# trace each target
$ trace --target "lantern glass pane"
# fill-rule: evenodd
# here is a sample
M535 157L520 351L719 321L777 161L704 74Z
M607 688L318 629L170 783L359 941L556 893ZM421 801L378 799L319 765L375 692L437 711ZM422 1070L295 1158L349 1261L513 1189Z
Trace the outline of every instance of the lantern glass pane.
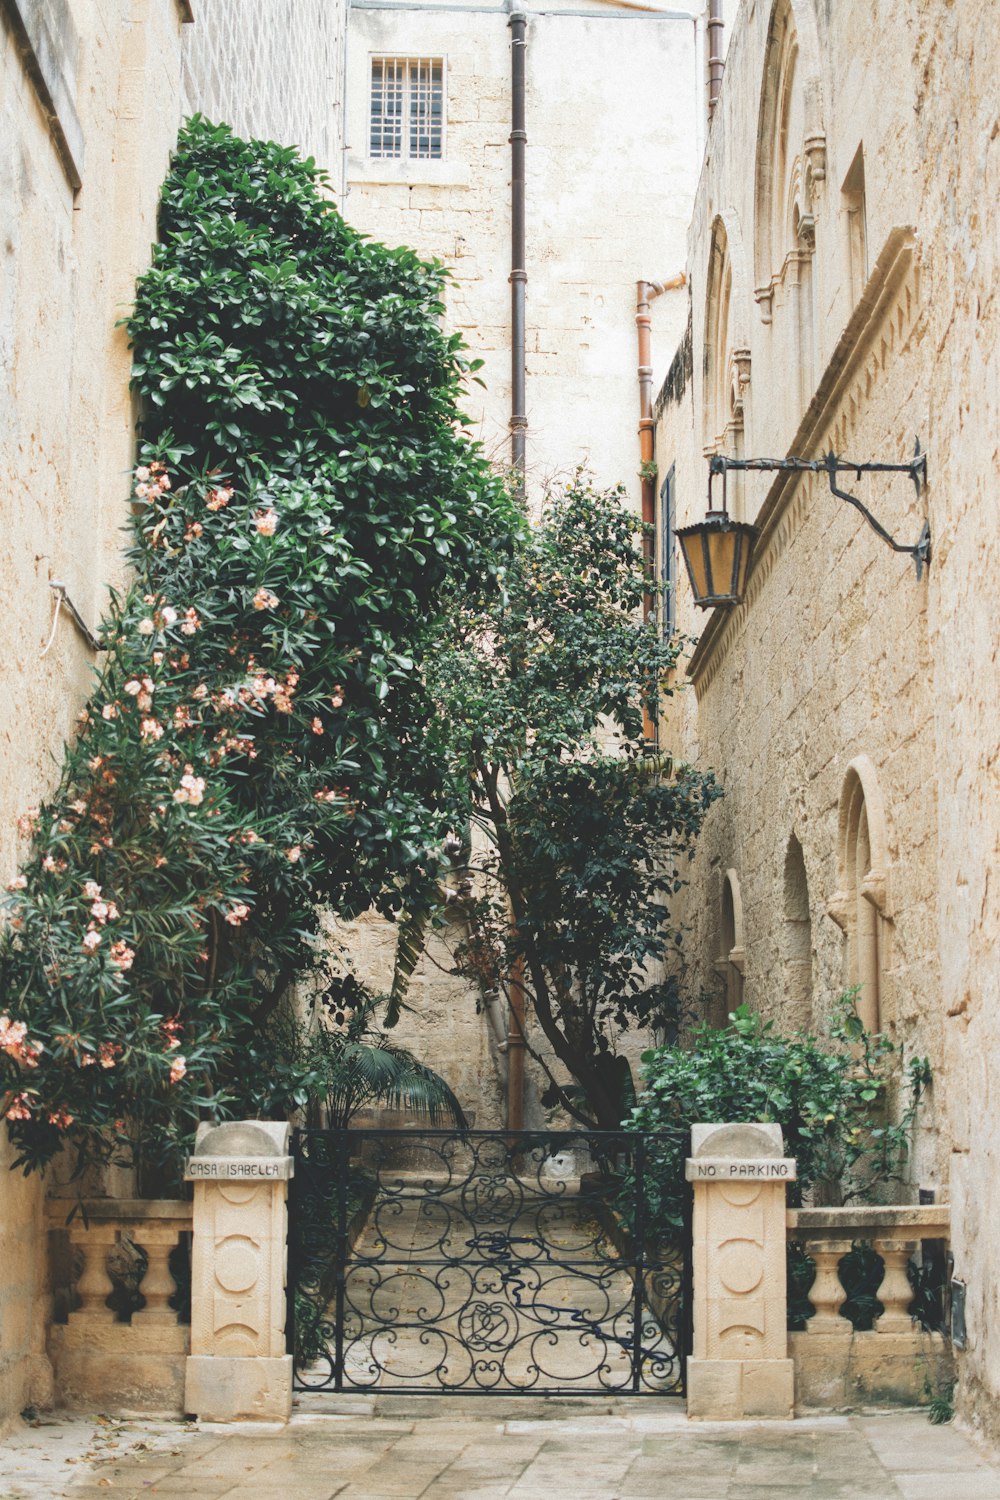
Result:
M708 543L711 554L712 597L728 596L732 590L733 568L738 536L734 529L717 529L709 533Z
M702 534L695 534L679 538L696 599L703 599L709 593L709 583L705 557L705 551Z

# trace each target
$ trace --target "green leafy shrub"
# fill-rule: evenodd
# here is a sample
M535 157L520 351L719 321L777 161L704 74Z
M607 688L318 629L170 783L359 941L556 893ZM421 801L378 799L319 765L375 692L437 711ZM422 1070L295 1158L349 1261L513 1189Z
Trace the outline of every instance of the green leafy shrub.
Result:
M373 904L388 914L434 873L430 848L451 822L452 791L426 731L433 710L419 661L437 615L467 591L489 591L518 522L499 483L460 427L459 394L468 369L457 340L441 329L441 268L366 240L339 218L311 161L195 119L183 134L161 198L160 239L128 323L144 441L131 499L131 587L112 600L101 631L106 652L52 798L30 815L32 851L12 887L6 929L0 937L0 1105L26 1171L41 1167L67 1141L87 1160L112 1153L174 1159L201 1115L224 1115L234 1106L234 1079L255 1070L257 1037L293 977L315 963L319 904L351 915Z
M625 1029L677 1021L680 932L669 899L681 888L701 823L719 789L712 775L673 764L650 748L648 730L677 660L679 644L643 618L643 598L650 586L643 565L640 525L617 490L598 492L581 475L549 500L531 531L521 536L505 566L501 594L459 602L443 622L440 644L428 666L428 681L438 703L440 752L463 796L455 825L476 829L474 867L467 889L452 888L470 922L457 954L458 968L486 990L509 989L512 973L521 972L530 1015L527 1040L550 1079L544 1102L561 1106L576 1121L616 1129L633 1100L628 1062L617 1049ZM557 1066L532 1046L540 1030Z
M652 1215L668 1237L683 1230L685 1201L684 1160L690 1153L690 1130L693 1123L774 1121L781 1124L786 1154L797 1159L798 1180L791 1188L796 1203L811 1189L819 1189L828 1203L868 1197L902 1173L920 1093L929 1076L926 1059L912 1060L908 1072L910 1097L899 1121L893 1124L889 1113L898 1072L895 1048L886 1037L866 1033L857 1016L853 994L846 995L834 1015L829 1045L803 1033L787 1037L742 1005L724 1029L699 1025L686 1043L652 1050L643 1055L644 1088L629 1123L633 1129L659 1133L650 1150L650 1191Z

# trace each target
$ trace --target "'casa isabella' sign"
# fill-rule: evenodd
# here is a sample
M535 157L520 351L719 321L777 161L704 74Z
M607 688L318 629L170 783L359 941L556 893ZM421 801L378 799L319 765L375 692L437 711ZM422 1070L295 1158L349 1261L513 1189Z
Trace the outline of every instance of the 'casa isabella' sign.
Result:
M248 1159L199 1157L197 1155L188 1159L185 1171L185 1180L288 1180L293 1174L293 1160L289 1157Z

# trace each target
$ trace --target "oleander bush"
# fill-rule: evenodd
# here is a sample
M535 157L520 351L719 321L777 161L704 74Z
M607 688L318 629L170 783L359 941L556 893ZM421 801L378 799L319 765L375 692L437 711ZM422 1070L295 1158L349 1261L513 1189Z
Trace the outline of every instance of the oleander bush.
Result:
M458 600L489 596L521 521L500 483L461 428L460 391L471 370L458 339L442 330L442 268L365 239L340 218L313 163L271 143L247 142L197 117L185 128L162 192L159 241L127 324L142 415L141 446L131 496L128 587L109 601L96 680L50 798L27 816L32 847L13 883L0 949L0 1107L25 1172L41 1168L66 1143L80 1160L175 1160L200 1116L225 1116L257 1067L261 1033L292 980L317 963L319 908L350 916L373 905L388 915L436 875L433 850L451 822L454 790L426 732L433 710L420 661L435 619Z

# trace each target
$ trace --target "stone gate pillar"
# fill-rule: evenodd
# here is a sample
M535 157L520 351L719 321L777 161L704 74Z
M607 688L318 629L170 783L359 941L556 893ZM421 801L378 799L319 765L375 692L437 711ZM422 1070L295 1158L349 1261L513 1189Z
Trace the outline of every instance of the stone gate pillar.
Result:
M198 1126L194 1155L189 1159L185 1177L195 1182L192 1265L191 1351L186 1363L184 1409L204 1420L270 1419L289 1420L292 1400L292 1358L285 1349L287 1237L287 1183L292 1174L288 1123L250 1121Z
M796 1161L783 1157L782 1129L776 1124L701 1124L692 1126L692 1154L686 1163L686 1175L694 1190L693 1253L694 1304L693 1355L687 1362L688 1417L717 1419L755 1417L788 1418L794 1414L794 1363L788 1356L786 1264L786 1183L796 1177Z

